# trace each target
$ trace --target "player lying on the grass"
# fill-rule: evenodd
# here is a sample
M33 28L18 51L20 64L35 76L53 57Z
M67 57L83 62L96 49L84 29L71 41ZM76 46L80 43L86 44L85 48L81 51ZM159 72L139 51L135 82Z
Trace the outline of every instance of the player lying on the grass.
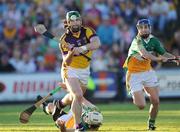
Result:
M67 113L61 109L60 110L57 106L56 108L56 101L53 101L53 103L49 103L45 102L43 104L43 111L48 115L52 115L52 117L56 125L60 130L62 132L74 132L75 130L74 128L75 124L73 114L71 111L71 110ZM83 104L83 111L81 117L82 122L85 129L85 130L89 130L96 131L99 129L100 125L102 125L103 117L101 113L99 111L97 107L88 101L87 101L84 97L82 102ZM41 95L37 96L37 101L42 99Z

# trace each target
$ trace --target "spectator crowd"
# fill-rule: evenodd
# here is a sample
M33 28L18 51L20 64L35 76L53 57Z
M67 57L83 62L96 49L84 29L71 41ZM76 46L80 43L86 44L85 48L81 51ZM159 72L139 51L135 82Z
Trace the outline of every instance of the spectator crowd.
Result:
M40 23L45 25L49 31L56 35L60 36L63 32L63 20L67 11L76 10L82 14L84 25L90 26L95 29L101 41L102 47L94 53L92 64L92 71L112 71L117 72L121 69L127 54L127 52L133 38L136 34L136 23L139 18L150 18L152 25L152 30L153 34L160 38L164 46L169 51L176 55L180 55L180 23L177 22L180 20L180 2L177 0L146 0L148 1L140 0L0 0L0 72L32 73L35 72L59 72L61 67L62 57L60 53L58 43L52 40L46 38L36 33L33 27Z

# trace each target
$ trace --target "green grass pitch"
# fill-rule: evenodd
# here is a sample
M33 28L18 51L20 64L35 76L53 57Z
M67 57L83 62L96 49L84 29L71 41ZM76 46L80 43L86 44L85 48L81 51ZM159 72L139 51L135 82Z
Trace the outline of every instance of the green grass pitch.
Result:
M149 104L147 104L146 109L141 111L136 108L132 103L112 103L108 104L102 104L97 106L101 109L101 110L104 116L104 122L101 128L100 127L100 131L105 132L138 132L147 131L147 121ZM37 109L33 114L28 124L23 124L19 123L19 113L30 105L0 105L0 132L9 132L7 131L21 132L25 131L26 132L45 132L43 131L49 132L53 131L54 132L58 131L49 115L47 116L40 110L42 109ZM159 117L158 115L157 122L157 132L180 132L180 102L162 102L160 106Z

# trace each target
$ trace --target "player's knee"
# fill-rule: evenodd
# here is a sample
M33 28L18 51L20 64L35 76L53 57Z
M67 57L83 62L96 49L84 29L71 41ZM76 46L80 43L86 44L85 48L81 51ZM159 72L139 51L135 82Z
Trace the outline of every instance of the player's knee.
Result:
M134 102L136 101L132 102L141 110L143 110L145 108L146 104L145 102Z
M146 104L144 103L136 103L136 106L141 110L143 110L144 109Z
M160 102L159 99L152 99L151 102L154 106L159 106Z
M145 105L137 105L140 110L143 110L145 107Z

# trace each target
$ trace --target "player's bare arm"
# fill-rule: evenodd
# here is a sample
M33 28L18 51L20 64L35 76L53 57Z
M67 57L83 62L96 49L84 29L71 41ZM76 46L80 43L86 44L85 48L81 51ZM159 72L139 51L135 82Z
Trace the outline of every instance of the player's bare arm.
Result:
M139 47L139 54L140 54L142 58L149 59L155 61L161 61L162 59L162 58L155 56L147 51L141 43L140 41L142 40L139 40L138 49Z
M173 55L167 52L163 55L157 56L159 57L155 56L144 49L143 49L141 50L140 51L140 55L145 58L148 59L152 60L153 61L160 61L167 62L169 58L170 59L174 59L177 58Z
M40 34L45 36L58 42L59 42L59 40L60 36L56 36L49 32L43 24L39 24L35 26L34 25L34 30Z
M153 61L162 61L166 62L168 58L161 56L156 56L147 51L141 43L139 39L138 49L139 47L139 53L141 56L141 57L145 59L149 59Z
M148 59L155 61L161 61L163 59L161 57L157 57L153 55L144 49L141 49L140 52L140 54L143 58Z
M72 51L68 51L68 54L65 56L63 60L64 60L63 63L68 66L70 65L72 61L72 57L74 56L74 48Z
M167 58L167 60L170 59L176 59L176 56L170 53L166 52L161 56ZM178 66L179 64L179 60L175 60L172 62L175 62Z
M170 59L175 59L177 57L171 54L172 53L165 52L162 56L167 58Z
M56 36L49 32L43 24L39 24L35 26L34 29L34 30L40 34L45 36L46 37L50 39L52 39L57 42L59 43L60 41L60 36ZM82 46L81 48L79 47L75 47L74 50L74 55L80 55L80 54L86 58L88 59L88 61L92 59L86 56L87 55L81 54L86 51L87 51L87 48ZM72 45L69 44L68 47L69 50L72 50L73 46L72 48ZM98 46L94 46L92 46L96 48L94 49L98 49L96 47ZM94 44L96 45L96 43ZM99 41L100 43L100 40Z
M99 37L95 36L90 39L90 43L84 46L81 46L81 48L84 48L86 50L94 50L98 49L101 45Z
M77 54L82 53L83 53L87 51L90 51L98 49L101 45L100 40L98 36L95 36L90 39L90 43L86 44L86 45L79 47L75 47L75 54L79 55Z

